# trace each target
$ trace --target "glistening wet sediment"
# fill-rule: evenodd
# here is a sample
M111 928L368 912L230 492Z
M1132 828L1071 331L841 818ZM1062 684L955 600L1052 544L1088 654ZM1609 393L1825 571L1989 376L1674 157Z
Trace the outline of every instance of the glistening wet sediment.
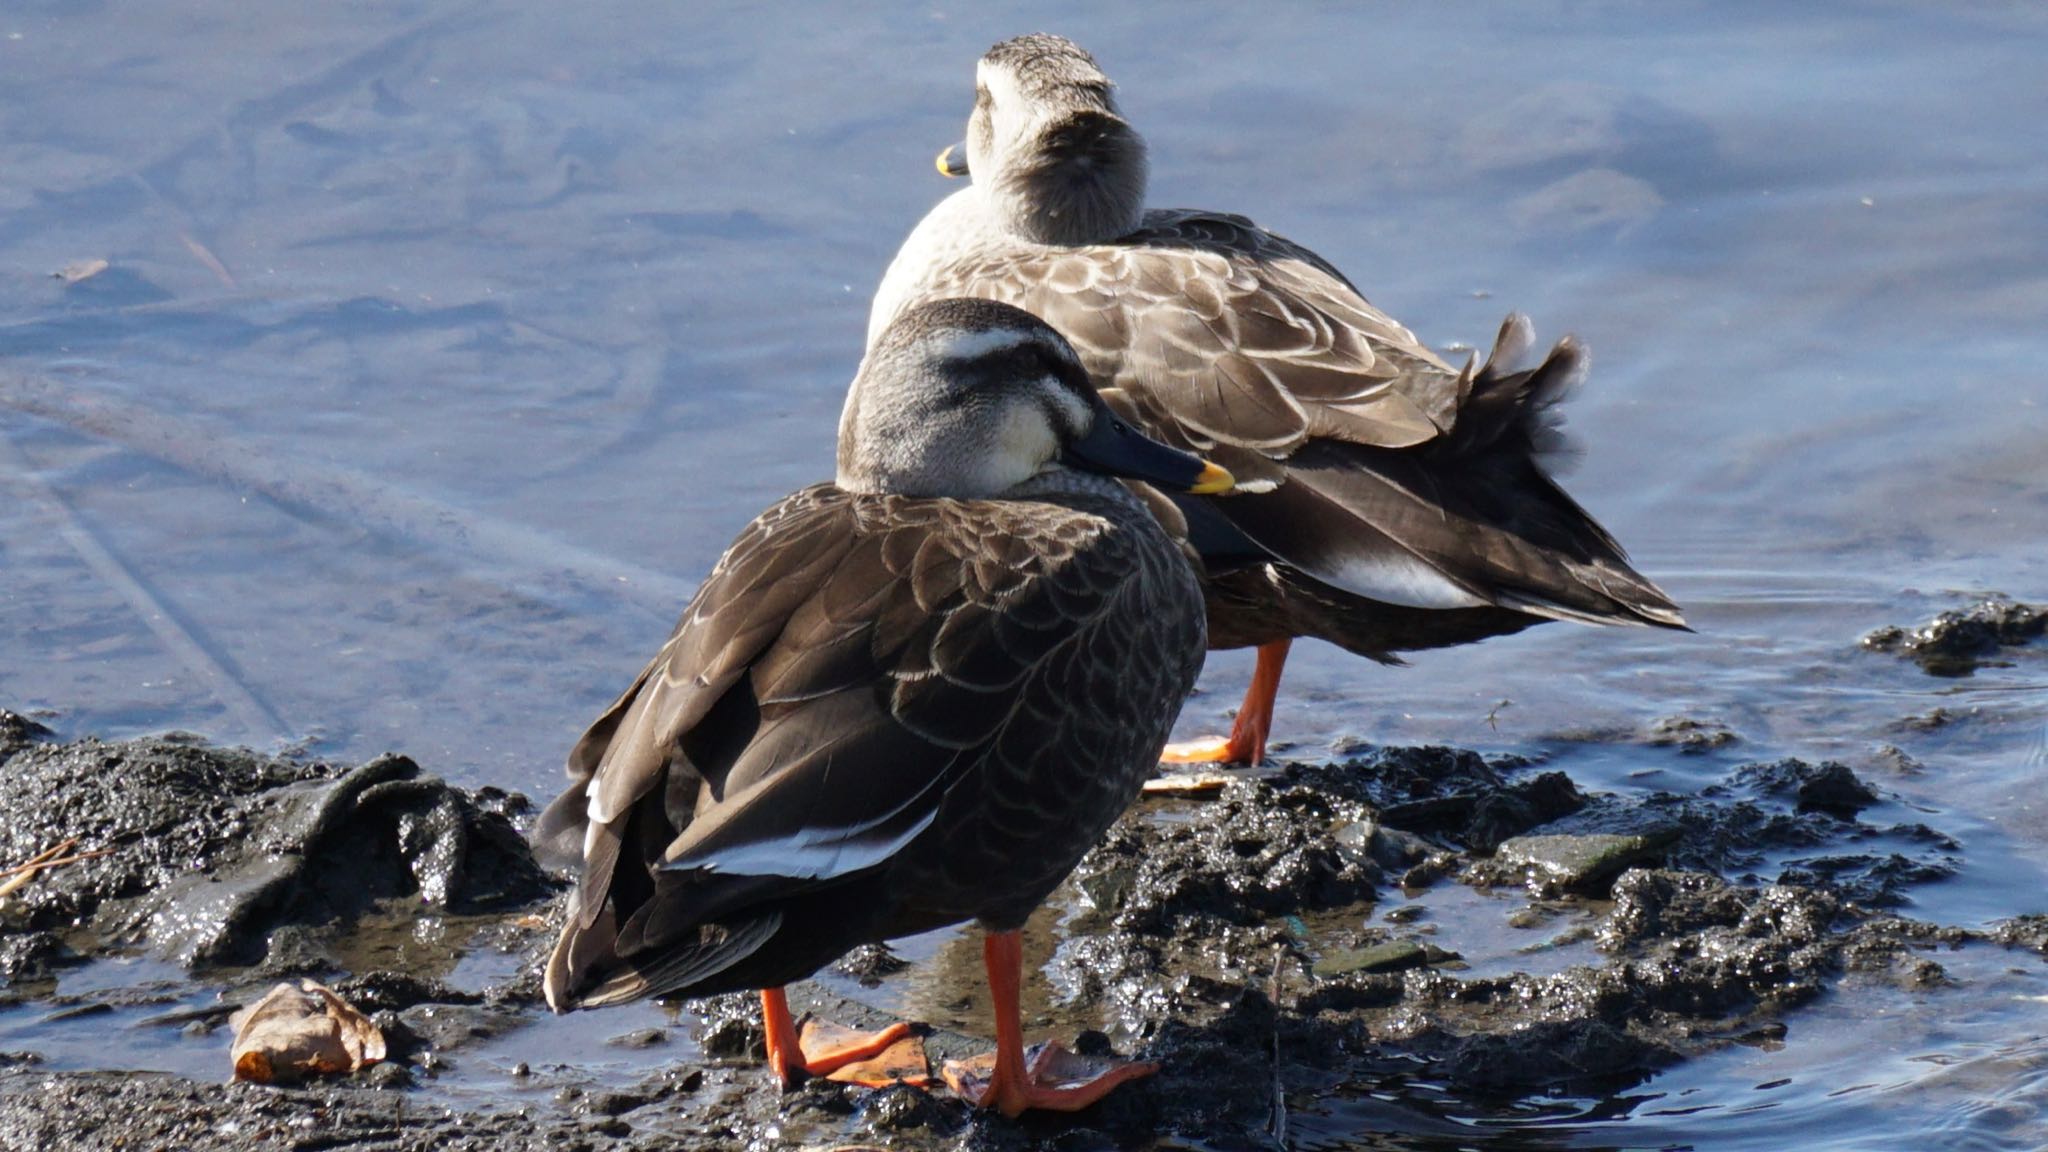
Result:
M943 1094L818 1083L778 1093L758 1064L759 1034L747 996L692 1003L667 1019L646 1010L547 1017L535 976L558 895L506 847L521 798L450 788L396 757L349 769L167 741L58 743L11 715L0 722L0 774L11 810L35 815L7 834L10 858L58 837L117 851L43 876L0 908L10 943L0 1019L0 1138L56 1148L205 1139L214 1147L629 1147L661 1134L704 1147L873 1140L909 1147L950 1145L970 1131L977 1146L1272 1142L1332 1114L1426 1143L1451 1115L1511 1117L1538 1101L1608 1097L1731 1047L1780 1045L1812 1004L1879 995L1935 1004L1958 995L1952 964L2039 971L2048 922L2024 917L1991 930L1930 924L1888 910L1958 868L1965 849L1842 765L1789 760L1732 767L1694 794L1589 795L1541 764L1444 748L1376 748L1341 762L1242 776L1212 800L1147 800L1123 820L1031 927L1030 1030L1161 1060L1163 1072L1077 1118L986 1119ZM322 976L373 1016L391 1039L392 1061L341 1081L292 1090L226 1085L226 1011L284 973ZM871 950L795 991L795 1000L851 1025L909 1009L935 1024L934 1053L960 1056L988 1042L977 950L966 935L946 934L904 948L930 950L905 967Z

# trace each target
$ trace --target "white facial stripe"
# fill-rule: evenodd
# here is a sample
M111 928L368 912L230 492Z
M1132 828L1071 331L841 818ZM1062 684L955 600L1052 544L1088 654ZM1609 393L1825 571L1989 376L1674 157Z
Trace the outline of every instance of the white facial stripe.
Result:
M945 361L966 361L1039 341L1038 334L1028 329L1016 328L998 328L985 330L948 329L932 334L919 342L920 351L928 357Z
M977 76L979 84L988 90L994 104L995 112L1003 118L1005 123L1014 124L1028 111L1035 111L1032 104L1026 101L1017 86L1013 75L1008 68L989 68L984 64L978 67Z

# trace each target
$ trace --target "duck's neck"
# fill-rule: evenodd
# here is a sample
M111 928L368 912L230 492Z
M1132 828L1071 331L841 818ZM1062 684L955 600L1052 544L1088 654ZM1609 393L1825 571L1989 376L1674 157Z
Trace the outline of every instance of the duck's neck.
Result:
M1121 118L1104 112L1073 116L1041 131L1029 161L999 173L983 190L990 211L1006 234L1036 243L1061 247L1109 243L1137 230L1144 213L1148 167L1144 142Z

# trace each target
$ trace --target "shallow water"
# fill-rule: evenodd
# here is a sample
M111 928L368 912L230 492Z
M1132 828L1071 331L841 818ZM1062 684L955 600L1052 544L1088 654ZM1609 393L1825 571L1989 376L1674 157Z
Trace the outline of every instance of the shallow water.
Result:
M458 780L551 793L566 745L655 648L696 579L753 511L830 471L831 432L866 322L865 301L900 236L945 189L928 160L961 133L973 57L992 40L1037 26L1068 32L1099 55L1153 147L1155 202L1234 208L1316 247L1432 344L1483 344L1509 307L1589 342L1597 365L1570 418L1586 456L1568 484L1686 608L1697 637L1547 627L1388 671L1306 644L1292 662L1277 728L1306 757L1343 738L1541 752L1588 788L1682 788L1731 757L1839 757L1965 845L1963 872L1904 911L1957 924L2040 910L2048 868L2048 660L2036 652L1956 681L1856 647L1871 627L1917 621L1985 590L2048 598L2048 144L2047 12L2031 6L1537 4L1487 12L1432 6L914 9L826 26L813 8L707 16L667 6L424 5L276 12L236 5L28 4L0 14L0 702L53 710L60 730L114 736L173 728L351 760L396 747ZM1796 1018L1783 1049L1696 1061L1632 1093L1644 1103L1535 1102L1514 1123L1446 1105L1446 1131L1362 1104L1315 1129L1329 1143L1393 1125L1412 1146L1759 1147L2033 1146L2045 1097L2038 965L2000 977L1997 957L1983 978L1892 1013L1851 987ZM1742 742L1706 759L1612 738L1674 714L1725 723ZM1224 724L1250 664L1218 657L1181 723L1185 735ZM1897 726L1939 706L1959 719L1931 732ZM95 259L107 269L74 282L50 275Z

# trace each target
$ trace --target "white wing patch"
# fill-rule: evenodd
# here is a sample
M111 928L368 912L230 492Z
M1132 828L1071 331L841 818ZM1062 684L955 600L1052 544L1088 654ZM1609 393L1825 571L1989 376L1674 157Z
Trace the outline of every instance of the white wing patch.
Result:
M898 814L893 812L861 825L829 829L807 829L795 836L778 840L747 843L701 857L685 857L660 865L663 871L701 870L729 875L756 876L770 875L796 879L816 880L847 875L874 866L895 855L932 824L938 812L935 806L900 834L885 840L862 840L861 836Z
M1487 606L1493 602L1476 595L1432 566L1415 557L1384 550L1376 550L1368 555L1348 554L1332 571L1319 564L1314 573L1357 595L1391 604L1424 609L1449 609Z

